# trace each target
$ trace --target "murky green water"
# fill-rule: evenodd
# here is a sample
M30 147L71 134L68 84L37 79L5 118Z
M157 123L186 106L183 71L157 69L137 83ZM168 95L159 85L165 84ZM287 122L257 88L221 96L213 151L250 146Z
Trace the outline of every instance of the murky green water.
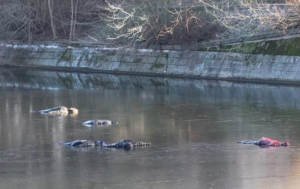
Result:
M246 189L259 188L300 188L300 114L299 87L250 84L208 81L126 76L79 74L75 73L47 72L32 70L12 70L0 69L0 188L28 188L32 189L65 188L165 188L174 189L185 188ZM103 140L110 143L125 139L139 140L152 143L151 147L136 149L129 151L110 149L88 148L70 148L54 144L58 142L69 142L78 139ZM256 140L263 136L290 142L291 147L265 148L249 145L240 145L235 142L243 140ZM80 110L78 116L56 117L30 113L30 111L59 106L76 107ZM120 124L107 127L84 127L79 124L90 119L107 119L118 121Z

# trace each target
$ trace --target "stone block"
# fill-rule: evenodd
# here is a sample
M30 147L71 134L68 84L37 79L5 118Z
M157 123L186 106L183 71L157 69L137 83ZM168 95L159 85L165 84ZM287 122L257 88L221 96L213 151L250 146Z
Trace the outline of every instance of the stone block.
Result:
M282 72L280 71L274 71L273 74L275 78L279 78L281 76Z
M211 59L211 55L210 52L203 52L203 58L206 60L210 60Z
M256 62L262 62L264 59L264 55L260 54L254 56L256 56Z
M57 60L53 59L39 59L42 60L42 65L47 66L62 66L60 65L65 63L63 62L62 62L58 64L57 65Z
M128 55L124 55L121 61L122 62L128 62L133 63L134 61L134 56Z
M197 57L198 57L199 52L195 51L192 51L189 58L193 59Z
M140 69L141 72L146 71L150 71L153 66L153 64L144 64Z
M293 79L294 80L299 81L300 79L300 72L298 71L294 71L293 73L292 71Z
M245 58L246 60L249 55L245 54L237 54L236 56L235 54L234 61L245 61Z
M289 56L288 60L287 58L287 63L291 64L295 63L298 57L296 56Z
M196 64L194 68L194 70L193 75L197 75L201 76L204 68L204 64Z
M183 57L183 52L179 51L175 52L177 51L173 52L169 52L169 58L179 58Z
M192 58L194 54L193 53L192 51L184 51L182 58Z
M171 65L178 65L183 64L184 60L183 62L182 59L178 58L168 58L168 61L167 59L166 64Z
M284 59L281 55L277 55L276 57L275 55L275 63L281 63L285 61L282 59Z
M271 56L269 55L264 55L264 57L263 62L266 63L271 63Z
M224 58L224 53L220 52L221 53L216 53L216 60L218 60L222 61Z
M193 75L195 68L195 66L193 65L189 65L191 66L186 66L185 74L189 75Z
M127 63L123 62L119 64L119 68L117 68L121 71L132 71L136 69L136 65L132 63Z
M158 51L152 51L154 52L149 52L147 56L146 54L145 56L154 57L162 56L162 52Z
M281 56L281 63L288 63L289 59L289 56Z
M221 70L220 71L218 75L219 77L224 78L228 77L232 77L232 73L230 69L226 68Z
M260 62L258 60L258 56L256 55L248 55L246 59L245 57L245 61L250 61L251 63Z
M200 51L194 59L196 64L197 63L202 63L203 64L205 62L206 58L206 54L201 52Z
M212 63L215 61L208 59L206 59L204 63L204 69L205 69L212 66Z
M143 63L150 64L152 64L156 62L158 58L156 57L145 57L147 56L143 57Z
M193 65L198 64L195 60L195 58L189 58L189 60L188 58L185 64L185 65L190 66L195 66Z
M111 57L111 61L116 62L120 62L122 57L121 55L116 55Z
M275 71L281 71L287 68L287 64L281 63L275 63L276 66Z
M294 71L300 71L300 62L299 64L296 60L294 64L292 64L292 68L290 68Z
M111 63L103 62L98 64L93 66L93 68L96 68L102 70L114 70L112 67L114 64L110 62ZM117 64L118 66L120 65L118 64Z
M292 80L296 78L296 72L292 71L287 71L286 74L287 77L286 77L288 80Z
M44 52L46 53L40 53L39 56L40 54L39 58L44 59L50 59L54 57L52 55L56 53L54 53L50 52L52 53L48 53ZM56 59L59 58L57 54L56 55L55 59L56 57Z

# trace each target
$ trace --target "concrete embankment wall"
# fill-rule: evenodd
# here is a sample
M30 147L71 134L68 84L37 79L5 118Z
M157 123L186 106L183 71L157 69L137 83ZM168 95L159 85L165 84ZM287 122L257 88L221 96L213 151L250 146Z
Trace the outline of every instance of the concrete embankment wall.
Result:
M300 83L300 57L292 56L249 55L245 54L209 52L185 51L159 51L136 49L88 48L77 48L71 47L63 48L56 46L42 46L14 45L1 44L0 49L0 66L7 66L34 67L42 68L89 71L96 71L110 73L118 73L142 75L164 76L168 76L211 79L256 81L275 82Z

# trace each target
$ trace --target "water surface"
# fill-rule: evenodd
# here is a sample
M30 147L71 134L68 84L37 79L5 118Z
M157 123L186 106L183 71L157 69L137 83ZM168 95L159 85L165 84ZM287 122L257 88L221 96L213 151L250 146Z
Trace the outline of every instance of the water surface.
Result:
M300 116L299 87L255 84L145 77L70 73L12 69L0 69L0 188L29 188L33 189L68 188L166 188L174 189L181 188L249 189L254 188L300 188L300 182L300 128ZM90 148L70 148L54 144L58 142L69 142L78 139L103 140L110 143L125 139L151 142L153 146L129 151L112 149ZM79 116L56 117L30 113L34 110L39 110L61 105L79 108ZM235 142L243 140L256 140L263 136L290 142L290 147L277 147L262 148L250 145L240 145ZM83 127L80 123L92 119L108 119L119 122L120 124L107 127Z

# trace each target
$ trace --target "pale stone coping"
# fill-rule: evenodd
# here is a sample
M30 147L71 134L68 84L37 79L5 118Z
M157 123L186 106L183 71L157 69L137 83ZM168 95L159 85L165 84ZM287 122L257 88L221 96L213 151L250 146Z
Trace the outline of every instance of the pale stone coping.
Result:
M65 47L61 47L56 45L17 45L19 44L15 45L11 44L0 43L0 46L3 47L21 48L25 48L24 49L28 48L32 48L38 50L36 49L40 48L59 49L57 48L66 49L64 48L72 49L80 49L80 48L69 46ZM87 49L102 50L113 51L117 51L122 49L127 50L134 50L130 48L109 48L105 47L101 48L96 47L83 47L83 49ZM182 52L180 51L166 50L162 50L144 49L137 49L137 51L142 52L160 52L171 53Z

